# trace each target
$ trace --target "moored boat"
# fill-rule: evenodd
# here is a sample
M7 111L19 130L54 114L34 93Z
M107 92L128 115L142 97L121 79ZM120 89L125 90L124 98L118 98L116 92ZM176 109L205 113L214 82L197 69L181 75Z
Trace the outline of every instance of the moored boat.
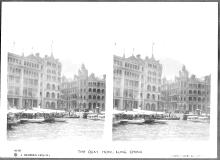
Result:
M55 122L55 118L51 117L49 118L45 118L44 122L51 123Z
M166 124L168 120L160 119L158 119L154 121L154 123L165 124Z
M20 122L20 120L8 120L7 123L7 128L10 129L13 127L11 126L15 126L19 124Z
M62 118L55 118L54 121L57 122L66 122L66 119Z
M126 120L128 124L144 124L145 120L143 119L135 119L131 120Z
M28 118L21 118L20 121L20 123L24 124L22 123L28 123Z
M105 114L98 114L98 119L99 119L104 121L105 119Z
M188 116L187 119L189 121L196 122L205 123L209 123L210 121L209 117L203 116L198 116L194 115L196 116Z
M78 115L72 115L68 116L64 116L67 118L80 118L80 116Z
M20 118L20 123L23 123L21 124L26 123L41 123L46 119L42 118L35 118L37 119L33 118L32 119L30 118L22 118L21 120Z
M144 123L147 124L151 124L155 122L155 120L153 119L145 119Z
M98 114L91 113L87 115L87 119L94 120L101 120L98 118Z
M45 119L43 118L39 118L33 119L35 118L31 119L27 119L27 123L40 123L44 122Z

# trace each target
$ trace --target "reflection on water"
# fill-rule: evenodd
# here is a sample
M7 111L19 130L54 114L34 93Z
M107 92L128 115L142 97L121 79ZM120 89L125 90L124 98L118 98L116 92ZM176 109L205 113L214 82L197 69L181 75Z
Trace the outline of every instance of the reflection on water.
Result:
M104 123L104 121L96 121L85 119L66 119L66 122L44 123L36 123L20 124L16 126L12 127L14 128L10 130L8 130L8 140L52 140L59 139L63 138L71 140L92 140L101 139L103 135Z
M187 141L194 140L208 140L209 138L209 124L207 123L199 123L181 120L173 121L172 120L167 122L167 124L148 124L140 125L130 124L113 127L113 140L118 140L125 141L134 140L136 141L143 140L189 140Z

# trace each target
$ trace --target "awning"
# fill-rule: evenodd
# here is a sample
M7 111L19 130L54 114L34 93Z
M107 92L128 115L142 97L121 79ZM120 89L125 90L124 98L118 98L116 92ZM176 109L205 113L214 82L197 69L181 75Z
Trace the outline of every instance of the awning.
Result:
M17 113L21 113L25 111L23 110L22 110L14 108L10 108L7 113L12 113L16 114Z

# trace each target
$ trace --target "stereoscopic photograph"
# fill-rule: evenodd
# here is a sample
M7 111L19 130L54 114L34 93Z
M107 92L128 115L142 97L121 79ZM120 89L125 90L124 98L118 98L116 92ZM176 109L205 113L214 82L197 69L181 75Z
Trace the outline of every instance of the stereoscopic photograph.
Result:
M217 75L218 4L213 2L200 3L148 2L95 2L91 3L85 2L2 2L1 47L1 83L0 132L1 150L0 157L25 158L180 158L215 158L217 154L217 84L218 80Z
M153 48L155 44L152 44L152 53L151 57L142 58L140 54L127 57L114 55L114 90L113 133L113 140L134 140L163 139L179 139L184 141L193 140L209 140L210 108L211 74L207 72L207 75L198 78L195 74L190 74L190 73L183 64L178 74L172 79L166 79L166 73L177 70L181 64L176 63L168 59L161 62L154 58ZM166 64L176 65L176 69L170 68ZM200 67L195 66L198 70L201 74Z
M54 9L50 8L53 3L49 4L39 3L6 3L4 11L11 14L5 16L5 22L8 46L5 56L7 56L7 137L8 141L24 140L22 141L34 140L48 140L65 139L72 142L82 140L93 140L102 139L104 131L106 88L106 75L102 50L99 45L103 43L96 39L92 41L94 36L99 34L92 33L92 29L87 31L80 29L83 25L87 25L88 22L81 22L73 12L81 12L80 10L76 11L72 11L74 8L64 6L71 14L65 12L60 14L56 13L56 8L63 8L56 4ZM69 18L75 19L75 23L70 22ZM61 16L58 22L56 16ZM96 64L99 56L99 64ZM37 12L41 9L41 13ZM19 23L16 21L18 17Z

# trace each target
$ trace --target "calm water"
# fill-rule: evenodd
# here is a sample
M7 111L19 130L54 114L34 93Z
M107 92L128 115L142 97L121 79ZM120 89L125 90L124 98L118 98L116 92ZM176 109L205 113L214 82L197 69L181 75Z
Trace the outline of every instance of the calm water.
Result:
M147 140L181 140L185 141L198 140L208 140L209 138L209 124L207 123L199 123L181 120L173 121L172 120L167 122L167 124L148 124L140 125L130 124L113 127L113 140L127 141L132 140L138 141Z
M101 139L103 135L104 129L104 121L95 121L86 119L82 119L81 118L77 119L66 119L66 122L44 123L36 123L20 124L16 126L12 127L14 128L10 130L8 130L8 140L52 140L65 138L66 139L72 140L77 139L79 140L79 138L86 140L92 140Z

